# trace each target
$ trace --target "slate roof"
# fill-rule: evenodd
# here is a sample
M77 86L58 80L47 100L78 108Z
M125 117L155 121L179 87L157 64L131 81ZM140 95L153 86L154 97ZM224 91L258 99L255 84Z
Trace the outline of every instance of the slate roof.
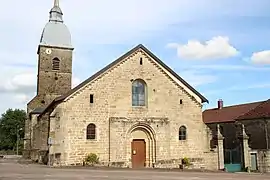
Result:
M203 113L203 119L204 123L208 124L213 123L219 123L234 122L238 120L255 119L259 119L263 117L270 117L270 100L266 100L268 101L262 101L249 103L236 105L224 107L220 109L216 108L205 110Z
M71 34L68 28L64 23L63 18L63 14L61 9L59 6L59 1L57 0L55 0L53 8L50 11L49 22L47 22L42 32L41 38L40 41L40 45L58 47L62 47L69 48L73 49L71 41Z
M40 114L46 109L44 108L39 107L30 112L32 114Z
M56 98L52 103L47 106L45 110L53 104L57 102L60 102L90 82L100 75L107 71L109 69L117 64L130 55L135 52L139 49L141 49L144 51L152 58L169 72L174 76L182 83L188 88L195 94L199 97L201 98L201 103L208 102L206 103L210 102L201 94L197 91L183 79L176 73L164 63L156 56L149 50L144 46L141 44L140 44L135 47L117 59L99 71L84 81L74 88L69 91L65 94L61 96Z

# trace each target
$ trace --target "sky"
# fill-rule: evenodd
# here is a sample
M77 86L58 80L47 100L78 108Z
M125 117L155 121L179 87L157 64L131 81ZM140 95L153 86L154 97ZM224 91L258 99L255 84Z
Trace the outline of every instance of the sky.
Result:
M64 14L64 22L68 27L72 35L72 43L74 48L73 67L73 87L81 82L123 54L139 44L143 44L191 85L208 99L209 103L204 104L203 109L217 107L217 99L223 99L225 106L269 99L270 81L270 15L269 10L270 0L181 0L116 0L112 1L104 0L60 0L60 6ZM32 0L9 0L1 3L0 22L0 64L1 68L0 75L0 113L4 112L9 108L17 108L26 109L26 103L36 95L37 59L37 49L43 28L49 19L49 12L53 5L53 0L40 1Z

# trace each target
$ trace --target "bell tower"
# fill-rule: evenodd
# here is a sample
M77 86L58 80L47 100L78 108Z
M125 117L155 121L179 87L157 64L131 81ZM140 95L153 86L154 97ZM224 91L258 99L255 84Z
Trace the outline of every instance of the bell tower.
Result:
M59 0L54 0L54 4L52 9L50 11L49 22L45 26L43 30L38 48L38 65L37 88L37 95L39 98L41 105L46 105L52 101L55 98L65 93L71 89L72 79L72 60L73 48L71 42L71 35L66 25L64 24L62 11L59 5Z
M49 13L49 20L46 24L42 32L40 42L39 42L37 54L38 54L37 91L36 95L27 105L27 112L31 112L35 109L44 107L53 101L55 98L64 94L72 88L72 63L73 49L71 41L71 35L68 28L64 23L63 18L63 13L61 9L59 4L59 0L54 0L54 4Z
M50 104L55 98L60 96L64 94L71 89L72 77L72 62L73 48L71 42L71 35L67 27L64 23L62 10L60 8L59 4L59 0L54 0L54 4L52 8L49 13L49 20L44 27L38 47L38 58L37 89L37 93L35 97L27 104L27 113L28 115L25 121L25 127L24 150L23 156L27 158L31 157L35 157L35 152L33 156L32 151L34 152L36 148L43 148L38 146L43 140L37 138L43 138L47 136L41 136L42 130L38 135L38 137L34 138L37 129L35 128L36 124L36 119L33 119L31 114L40 114L48 104ZM49 122L47 118L47 121L43 121L43 126L39 126L39 128L44 128L43 130L45 133L48 128L48 124L44 123L45 122Z

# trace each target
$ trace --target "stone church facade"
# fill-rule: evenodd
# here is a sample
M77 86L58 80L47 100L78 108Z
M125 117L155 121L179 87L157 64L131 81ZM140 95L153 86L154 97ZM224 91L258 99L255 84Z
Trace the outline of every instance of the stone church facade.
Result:
M26 122L25 145L25 151L24 155L36 161L45 162L57 166L77 165L82 164L87 154L94 153L98 155L100 165L139 168L145 167L178 168L184 158L190 159L193 168L217 169L221 168L223 149L221 142L216 149L210 149L210 141L212 137L208 127L204 123L202 119L202 104L208 100L194 89L145 47L141 44L135 47L71 90L72 60L72 53L73 49L68 31L63 23L61 10L59 6L59 2L56 0L50 14L50 20L44 29L38 51L39 59L37 96L27 104L27 110L29 117ZM64 30L63 34L58 30Z

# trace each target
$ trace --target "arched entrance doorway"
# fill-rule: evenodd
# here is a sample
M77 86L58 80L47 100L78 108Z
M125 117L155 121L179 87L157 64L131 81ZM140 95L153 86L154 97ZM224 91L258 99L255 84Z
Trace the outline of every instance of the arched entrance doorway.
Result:
M156 153L156 146L155 135L153 129L148 124L144 124L140 123L133 126L132 126L128 133L129 138L127 139L129 140L128 145L128 154L130 160L131 158L131 164L132 168L137 168L152 167L154 162L155 162Z

